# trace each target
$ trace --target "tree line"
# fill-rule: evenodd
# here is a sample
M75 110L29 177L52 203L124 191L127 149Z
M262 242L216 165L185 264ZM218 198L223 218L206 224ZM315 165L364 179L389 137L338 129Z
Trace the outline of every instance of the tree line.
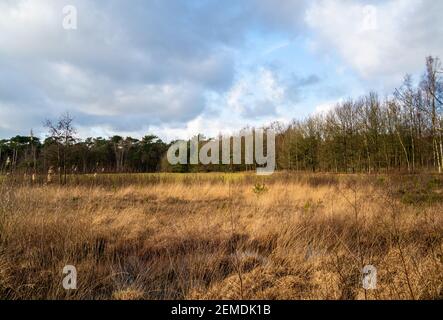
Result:
M67 174L94 173L141 172L155 172L160 170L161 159L169 146L155 135L148 135L139 140L129 137L114 136L109 138L98 137L81 140L76 137L76 132L73 125L73 119L69 114L65 114L56 122L47 121L48 137L43 141L33 136L17 136L8 140L0 140L0 170L4 173L18 172L27 174L50 173L59 176L60 182L66 182Z
M426 68L419 84L414 86L411 75L405 76L403 84L390 96L382 99L374 92L358 99L350 99L337 105L326 114L314 115L303 121L294 121L289 127L282 127L278 124L273 125L279 131L278 152L278 163L280 168L295 170L330 171L337 172L376 172L398 170L412 172L425 169L443 172L443 94L442 67L439 58L430 57L426 58Z
M288 125L276 122L263 129L274 130L276 134L276 163L279 170L338 172L379 172L400 171L415 172L425 170L434 170L443 173L443 92L442 67L439 57L426 57L426 69L416 85L410 75L405 76L403 83L389 97L380 98L375 91L357 99L349 99L338 104L327 113L315 114L303 120L295 120ZM24 172L30 174L52 172L58 173L60 182L66 181L67 174L84 173L154 172L165 171L183 172L206 171L239 171L256 169L248 165L182 165L170 166L166 160L166 153L170 145L154 135L148 135L140 139L117 136L106 138L99 137L82 140L78 139L73 124L73 119L68 113L55 122L48 121L44 124L48 131L47 138L43 141L31 134L27 136L18 136L5 140L0 140L0 169L1 173Z

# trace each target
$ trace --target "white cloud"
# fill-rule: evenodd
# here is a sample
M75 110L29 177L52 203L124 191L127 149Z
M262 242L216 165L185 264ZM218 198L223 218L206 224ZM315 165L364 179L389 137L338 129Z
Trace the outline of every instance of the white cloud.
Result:
M344 101L342 98L334 101L330 101L322 103L316 106L315 109L314 114L317 115L322 115L326 114L330 111L334 109L337 105L343 102Z
M441 20L441 14L443 10L443 2L427 0L395 0L373 3L374 11L368 10L367 1L331 0L316 0L307 11L305 19L307 23L317 35L316 45L329 53L331 44L346 62L350 64L365 79L373 81L382 81L385 86L397 85L405 73L416 73L423 69L425 56L430 54L437 55L443 55L443 27ZM368 28L368 13L374 13L373 27Z
M158 122L171 123L182 123L194 118L204 111L205 95L211 91L223 91L230 87L234 72L233 50L229 45L241 36L248 19L242 19L229 24L225 24L231 17L227 11L217 12L211 8L217 4L202 5L198 10L192 10L191 5L181 1L161 2L133 0L129 6L122 0L98 1L74 0L0 0L0 71L3 77L11 78L13 83L0 80L0 111L5 114L20 113L37 115L33 121L17 121L16 132L26 132L28 126L39 127L44 119L68 110L76 116L80 126L111 128L105 130L137 130ZM70 32L62 28L63 14L62 9L68 3L78 8L78 29ZM209 21L217 34L211 34L203 17ZM226 32L238 25L238 33ZM218 16L222 21L211 21L211 16ZM7 122L3 117L0 122Z
M268 115L275 115L279 106L286 103L286 87L278 80L276 76L271 70L262 67L254 72L250 72L245 74L235 83L226 96L227 107L233 111L243 115L246 117L258 117Z
M198 131L212 135L217 132L308 113L317 104L320 111L328 109L328 104L320 101L356 93L357 83L370 89L387 88L398 83L406 72L414 73L422 70L425 55L431 54L443 56L443 26L440 22L443 2L427 0L356 1L344 0L305 0L197 1L155 1L131 0L130 6L124 0L0 0L0 135L28 133L31 127L37 129L46 117L56 117L59 113L70 110L74 115L79 128L86 133L124 133L141 135L149 129L169 137L181 134L194 134ZM78 8L78 31L67 31L62 28L62 7L69 3ZM323 69L307 70L320 59L318 55L298 52L296 42L306 41L309 48L330 57ZM376 28L372 28L366 17L368 2L377 9ZM269 48L247 46L259 38L271 40ZM308 85L314 80L309 73L319 74L323 85ZM252 64L265 67L250 70ZM290 64L292 58L301 71ZM294 74L300 75L301 79L294 79ZM337 61L337 53L342 59ZM306 84L302 87L304 76Z

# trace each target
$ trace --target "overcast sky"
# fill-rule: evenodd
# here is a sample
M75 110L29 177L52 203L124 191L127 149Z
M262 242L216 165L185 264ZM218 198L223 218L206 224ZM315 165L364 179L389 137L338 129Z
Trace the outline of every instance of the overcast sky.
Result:
M443 1L423 0L361 1L339 0L322 1L284 0L107 0L0 0L0 138L29 133L31 128L40 135L44 134L43 121L68 111L74 116L77 128L81 137L118 135L140 137L148 133L154 133L167 140L203 133L212 136L249 126L267 124L275 120L286 121L326 110L338 101L374 90L387 95L401 82L405 73L410 73L418 79L423 69L425 56L432 54L443 58ZM75 5L78 13L77 30L65 30L62 26L64 5Z

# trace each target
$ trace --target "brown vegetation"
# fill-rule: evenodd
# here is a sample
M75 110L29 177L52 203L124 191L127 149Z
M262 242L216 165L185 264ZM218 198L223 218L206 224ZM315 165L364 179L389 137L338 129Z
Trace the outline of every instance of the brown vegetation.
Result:
M131 178L125 183L124 176L115 176L116 180L88 177L64 187L56 185L20 185L7 180L0 182L0 299L365 299L443 299L443 179L437 176L370 176L302 175L278 173L268 178L242 174L177 175L156 175L154 179ZM62 288L62 268L69 263L77 267L78 274L78 290L67 291ZM370 263L378 269L377 289L364 291L361 282L361 269Z

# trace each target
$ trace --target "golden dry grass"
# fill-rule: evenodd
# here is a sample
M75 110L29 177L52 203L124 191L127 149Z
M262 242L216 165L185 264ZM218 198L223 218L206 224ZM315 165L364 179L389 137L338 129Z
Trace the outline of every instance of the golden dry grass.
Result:
M221 174L209 179L162 181L145 185L130 183L119 186L104 184L61 186L12 186L4 182L0 187L0 299L302 299L443 299L443 206L440 179L432 187L431 193L415 184L409 187L393 179L365 177L356 178L356 183L343 178L287 179L278 176L261 182L266 184L265 190L255 187L251 179L234 178ZM78 273L78 290L68 292L62 288L62 268L68 264L76 266ZM365 291L361 283L361 268L369 264L378 267L377 290Z

